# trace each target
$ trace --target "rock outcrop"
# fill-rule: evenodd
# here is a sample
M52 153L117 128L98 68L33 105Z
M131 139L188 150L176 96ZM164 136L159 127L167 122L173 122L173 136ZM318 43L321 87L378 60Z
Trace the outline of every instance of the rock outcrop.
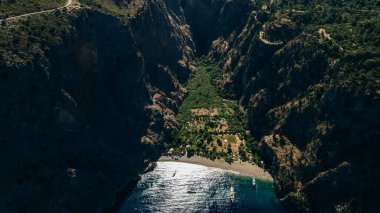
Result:
M177 129L175 113L186 93L182 85L188 78L193 56L206 54L225 68L219 86L225 96L237 99L246 111L248 127L260 143L258 148L274 178L276 193L291 211L308 212L370 212L379 209L377 168L380 164L377 154L379 149L379 90L364 89L349 80L350 67L345 66L334 51L341 51L342 47L332 50L327 47L317 31L306 30L288 19L275 17L267 8L256 5L249 0L115 0L115 7L101 4L92 5L93 1L81 0L82 5L88 3L91 7L37 15L2 23L0 30L0 120L0 212L87 212L100 211L115 203L115 194L129 190L151 162L157 160L162 146Z
M2 33L10 33L17 41L16 45L1 45L2 53L0 63L0 118L0 167L1 173L0 212L94 212L111 206L117 192L134 183L151 161L157 160L164 140L168 140L177 127L175 115L178 105L185 95L185 91L180 82L185 80L190 71L188 67L193 57L194 45L189 35L181 28L186 27L161 1L145 1L143 7L136 7L136 15L124 23L114 16L90 9L84 9L32 16L25 20L21 19L7 23L1 28ZM43 37L44 31L50 35L55 34L53 38ZM56 34L56 25L65 30ZM51 23L57 16L60 21ZM43 34L35 37L36 33Z
M291 20L262 18L267 11L258 8L248 17L243 30L228 37L214 40L209 55L220 62L226 72L220 83L222 89L236 97L247 112L248 127L260 143L259 149L275 181L275 189L280 199L293 212L374 212L379 209L379 200L375 195L380 186L376 181L380 174L376 169L380 164L377 154L379 149L377 139L380 135L379 126L380 109L379 94L376 90L363 89L344 80L352 70L344 64L335 51L328 48L319 40L318 31L301 30Z

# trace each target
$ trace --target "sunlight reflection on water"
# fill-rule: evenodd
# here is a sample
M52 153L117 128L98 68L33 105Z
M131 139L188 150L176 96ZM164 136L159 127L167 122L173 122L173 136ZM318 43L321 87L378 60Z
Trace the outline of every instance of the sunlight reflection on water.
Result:
M284 212L284 209L275 196L271 182L258 180L257 185L257 189L253 189L251 182L251 177L247 177L220 169L191 164L175 162L158 162L155 170L143 176L142 180L138 183L137 187L131 195L125 202L119 213L140 212L254 212ZM232 184L235 189L235 201L232 206L229 199L229 189Z

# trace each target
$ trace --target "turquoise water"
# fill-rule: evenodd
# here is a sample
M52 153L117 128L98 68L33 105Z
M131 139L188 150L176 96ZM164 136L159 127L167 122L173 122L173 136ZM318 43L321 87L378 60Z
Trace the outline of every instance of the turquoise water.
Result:
M240 212L286 212L276 197L273 189L272 182L269 181L257 180L257 189L252 188L252 177L241 176L237 173L230 172L220 169L191 164L175 162L158 162L156 169L149 173L145 174L135 189L122 206L120 213L141 212ZM235 187L235 201L232 205L229 199L229 192L231 184Z

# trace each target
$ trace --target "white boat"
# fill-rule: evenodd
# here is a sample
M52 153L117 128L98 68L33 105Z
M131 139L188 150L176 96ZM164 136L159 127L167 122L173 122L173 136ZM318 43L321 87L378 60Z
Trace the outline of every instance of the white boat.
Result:
M232 185L230 188L230 199L231 203L233 203L235 198L235 195L234 188Z
M176 174L176 170L175 170L172 176L173 178Z
M256 179L257 178L253 177L252 181L252 185L255 189L256 187Z

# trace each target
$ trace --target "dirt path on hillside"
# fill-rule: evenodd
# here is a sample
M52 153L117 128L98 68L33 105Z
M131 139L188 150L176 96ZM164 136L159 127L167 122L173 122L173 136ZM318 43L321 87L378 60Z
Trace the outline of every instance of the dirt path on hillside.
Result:
M36 12L28 13L20 15L9 17L4 19L0 19L0 22L5 21L15 20L26 17L40 14L53 12L59 10L66 8L78 8L80 7L80 3L75 0L67 0L67 1L64 6L59 7L52 9L44 10Z

